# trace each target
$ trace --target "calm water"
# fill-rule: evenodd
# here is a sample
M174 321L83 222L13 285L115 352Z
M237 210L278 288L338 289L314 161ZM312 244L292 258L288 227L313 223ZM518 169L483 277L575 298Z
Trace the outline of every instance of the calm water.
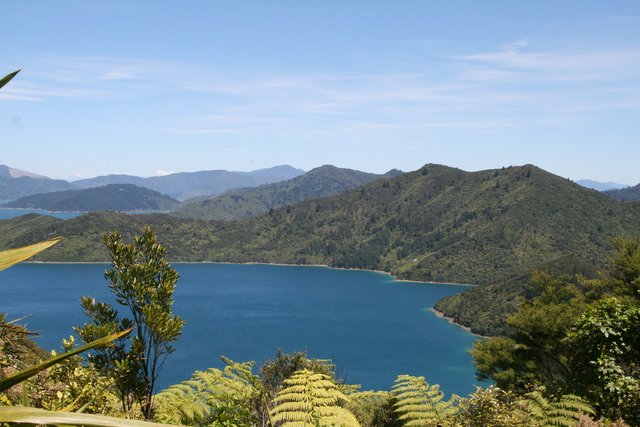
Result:
M254 360L260 363L274 356L277 347L289 352L306 349L312 357L333 359L339 374L349 382L362 384L364 389L389 389L398 374L423 375L431 383L439 383L445 393L466 394L474 390L475 378L470 356L466 351L472 346L475 337L435 316L429 309L439 298L462 291L465 287L397 282L390 276L374 272L335 270L319 267L291 267L258 265L174 264L181 276L175 296L175 310L188 322L174 354L170 355L161 376L161 387L186 379L194 370L223 366L218 355L224 355L238 361ZM100 300L111 300L103 274L106 264L22 264L0 272L1 299L0 312L7 312L9 320L28 315L22 323L43 335L37 339L44 348L60 348L60 339L73 333L71 326L81 324L86 320L79 305L80 296L91 295Z
M0 208L0 220L13 218L31 213L56 217L62 219L70 219L84 214L87 212L65 212L51 211L39 209L22 209ZM166 211L128 211L123 213L138 215L160 213L166 213Z
M0 220L5 219L10 219L18 216L25 215L30 213L34 213L44 215L53 216L62 219L68 219L76 217L83 214L79 212L54 212L45 210L37 209L22 209L0 208Z

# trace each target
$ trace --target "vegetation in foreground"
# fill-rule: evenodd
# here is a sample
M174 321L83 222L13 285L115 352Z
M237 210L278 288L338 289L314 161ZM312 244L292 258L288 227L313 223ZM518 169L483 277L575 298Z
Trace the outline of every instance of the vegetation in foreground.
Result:
M254 374L254 362L239 363L224 358L227 368L194 373L191 379L150 395L156 377L149 368L171 352L170 343L178 338L183 321L171 314L171 297L178 277L164 260L164 250L156 241L150 228L127 246L116 233L103 238L113 258L113 268L106 276L121 305L130 307L134 320L121 319L112 307L87 299L82 303L92 322L79 329L85 340L94 339L131 325L138 335L99 349L86 361L74 355L41 372L15 387L1 387L0 421L33 422L39 410L70 412L77 411L128 418L143 418L171 424L229 426L567 426L625 425L640 426L640 372L638 368L640 317L640 240L616 239L617 255L607 276L589 280L578 277L554 277L540 273L533 278L527 301L507 322L515 331L511 336L478 341L473 353L479 373L496 381L496 386L478 390L467 397L451 396L448 400L437 385L429 385L424 378L400 375L391 391L360 391L358 386L342 383L328 361L309 360L304 353L280 354ZM2 340L0 364L4 375L17 369L23 359L43 357L32 344L15 347L15 343L27 341L24 330L3 320L0 335L18 337ZM64 342L66 349L74 348L73 338ZM30 406L19 419L20 406ZM589 416L605 418L596 422Z

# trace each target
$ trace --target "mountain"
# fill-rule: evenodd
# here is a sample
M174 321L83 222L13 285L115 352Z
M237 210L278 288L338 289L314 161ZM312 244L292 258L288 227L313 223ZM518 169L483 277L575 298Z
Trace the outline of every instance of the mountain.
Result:
M337 194L383 177L393 177L401 171L391 171L384 175L363 172L355 170L340 168L330 165L326 165L314 169L298 177L288 180L256 187L231 190L219 196L191 199L184 202L171 214L180 217L229 221L263 214L269 211L283 206L295 204L305 200Z
M305 172L286 165L247 172L240 172L221 170L176 173L162 176L144 178L128 175L109 175L75 181L75 185L85 188L120 183L132 184L144 187L170 196L179 200L184 200L200 196L220 194L231 189L246 187L251 187L293 178Z
M27 177L37 179L50 179L48 177L30 172L14 168L4 165L0 165L0 177L9 178L14 178Z
M576 181L576 183L584 187L592 189L599 191L605 191L615 189L619 189L624 188L629 186L627 185L614 182L601 182L585 179Z
M54 180L44 176L14 168L4 165L0 165L0 199L5 200L13 200L30 195L58 191L74 189L79 187L66 181L60 180Z
M623 201L640 201L640 184L634 186L620 189L608 190L604 193L616 199Z
M100 187L112 184L130 184L140 186L144 186L144 183L147 178L123 174L112 174L108 175L100 176L97 177L77 180L73 183L81 188L87 188Z
M27 196L3 205L4 207L15 208L43 209L54 211L68 211L83 212L103 210L120 211L133 211L137 210L156 211L167 211L178 205L178 201L160 193L141 187L129 184L111 184L106 186L77 190L70 190Z
M193 261L260 262L303 264L324 264L336 267L359 268L387 271L402 279L476 284L480 285L440 303L437 308L478 332L488 334L502 332L504 315L516 307L530 273L538 269L590 274L605 267L611 254L610 237L619 235L640 236L640 203L621 203L601 193L590 190L531 165L475 172L468 172L444 166L428 164L419 170L388 179L377 180L340 194L280 208L262 216L229 222L210 221L176 218L165 215L130 216L116 213L92 213L68 220L29 215L0 222L3 247L14 247L58 235L66 237L61 243L39 255L37 259L55 261L105 261L108 256L98 237L102 232L119 230L127 240L147 223L156 228L159 241L167 246L169 260Z

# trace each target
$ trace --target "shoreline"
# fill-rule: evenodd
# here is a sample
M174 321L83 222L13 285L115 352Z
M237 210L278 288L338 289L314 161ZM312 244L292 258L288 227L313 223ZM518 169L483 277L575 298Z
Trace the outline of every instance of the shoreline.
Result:
M372 272L389 276L396 282L409 283L443 285L470 287L476 287L477 285L464 283L428 281L407 279L400 279L391 273L380 270L340 267L335 267L324 264L304 264L282 263L256 262L235 262L213 261L170 261L169 264L208 264L231 265L258 265L273 266L296 267L307 267L324 268L333 270L348 271L359 271ZM28 260L21 263L26 264L110 264L110 261L30 261Z
M247 262L243 263L233 262L197 261L178 262L170 262L170 264L207 264L230 265L259 265L272 266L295 267L305 267L322 268L345 271L364 271L382 274L389 276L395 281L401 283L412 283L430 285L446 285L453 286L474 287L479 285L458 283L442 282L426 281L403 279L399 279L394 275L388 272L377 270L350 268L338 267L334 267L324 264L296 264L278 263L256 262ZM437 310L433 306L428 309L437 317L441 318L472 335L481 338L488 338L485 336L477 334L471 331L471 328L458 323L452 318ZM109 265L111 262L104 261L100 262L84 261L25 261L24 264L61 264L77 265L90 264Z
M489 338L489 337L472 332L471 328L458 323L451 317L447 316L442 312L438 310L433 307L429 308L429 309L435 316L444 320L462 329L468 333L474 336L481 338Z

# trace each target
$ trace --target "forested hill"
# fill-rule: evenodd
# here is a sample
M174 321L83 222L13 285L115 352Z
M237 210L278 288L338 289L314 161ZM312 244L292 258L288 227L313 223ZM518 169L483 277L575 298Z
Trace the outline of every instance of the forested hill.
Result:
M56 235L64 236L65 240L39 256L39 260L107 260L107 255L100 242L100 232L119 230L130 236L148 222L157 229L159 240L168 246L170 259L174 261L249 261L328 264L334 266L383 270L405 279L483 284L476 292L495 292L481 294L483 306L468 298L462 304L470 325L487 313L496 322L517 296L521 285L510 279L524 280L533 270L544 267L573 270L604 268L611 252L610 236L640 234L640 204L621 202L530 165L470 173L440 165L427 165L417 171L372 182L361 187L332 197L311 200L279 209L259 217L226 223L179 219L161 215L137 217L110 213L90 214L66 221L30 216L0 222L5 247L16 246ZM496 325L490 325L477 331L485 332Z
M392 177L402 173L398 171L391 171L385 175L368 173L350 169L340 168L330 165L326 165L314 169L302 175L286 181L249 188L231 190L219 196L211 196L188 200L171 214L181 217L230 221L263 214L269 211L283 206L295 204L305 200L333 195L349 190L385 176Z
M77 211L82 212L102 210L123 211L148 210L167 211L175 207L180 202L170 197L148 189L129 184L112 184L106 186L77 190L60 191L24 197L4 205L5 207L16 208L42 209L54 211Z
M608 190L604 193L616 199L624 201L640 201L640 184L634 186L621 189Z

